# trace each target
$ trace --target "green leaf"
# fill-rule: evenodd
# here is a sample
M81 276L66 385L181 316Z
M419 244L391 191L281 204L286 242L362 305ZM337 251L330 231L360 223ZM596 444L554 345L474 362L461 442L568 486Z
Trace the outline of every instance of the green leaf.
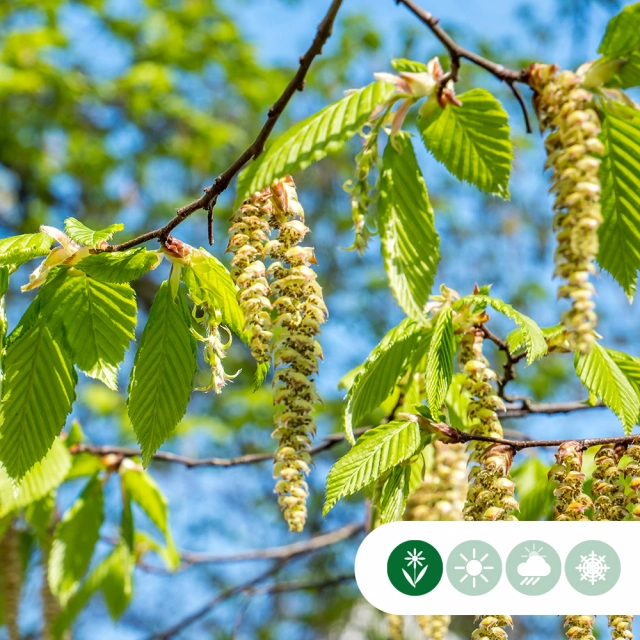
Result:
M150 252L143 248L136 248L115 253L104 252L87 256L75 266L96 279L105 282L120 284L136 280L149 271L156 268L162 259L162 255L157 252Z
M241 199L271 183L275 179L306 169L309 165L339 151L345 142L353 136L366 123L375 107L385 101L394 90L391 84L375 82L367 86L351 93L301 122L277 138L241 175L238 182L238 198Z
M527 350L527 364L530 365L538 358L546 354L548 349L544 334L536 322L527 316L517 311L510 305L499 299L484 295L473 294L462 299L461 304L473 302L491 306L496 310L517 323L522 331L521 341L522 340L521 346L525 346Z
M19 265L34 258L48 254L54 242L53 238L43 233L27 234L10 237L0 240L0 264L10 264Z
M396 71L401 72L408 72L415 73L428 72L428 68L426 64L419 62L402 58L396 58L391 60L391 65Z
M78 499L65 513L55 530L49 559L48 574L50 591L64 604L77 588L80 581L89 567L94 550L99 538L99 532L104 519L104 502L101 479L95 475L87 484Z
M191 320L184 291L180 287L176 300L172 298L169 282L165 281L161 286L153 302L135 359L129 388L128 413L142 451L144 464L148 465L156 450L171 434L186 411L197 366L195 340L190 331Z
M599 46L598 51L601 55L613 58L619 58L627 55L640 48L640 3L636 3L626 7L609 21L603 38Z
M600 170L600 178L602 183L601 206L604 220L599 230L599 246L598 263L613 276L623 289L631 301L634 297L640 260L640 113L634 109L620 103L615 103L615 108L606 108L602 128L602 138L606 147Z
M190 297L197 304L205 304L213 309L217 309L221 311L224 324L238 336L244 337L244 316L237 300L237 289L227 269L219 260L202 248L198 252L194 252L190 258L190 266L182 269L182 278L188 289Z
M113 224L102 230L95 231L87 227L82 223L73 217L69 217L64 221L65 225L65 230L68 236L74 241L86 247L98 248L103 242L107 242L116 233L124 229L124 225L119 223Z
M524 329L519 326L507 335L506 342L510 352L514 354L527 346L526 333ZM563 325L559 324L551 327L545 327L540 329L545 339L548 340L555 338L565 331L565 327Z
M410 138L405 134L398 134L393 145L388 143L384 153L380 193L380 232L384 262L392 290L399 304L409 317L424 321L424 307L431 292L439 259L439 238L434 226L434 217L425 183L418 165Z
M420 429L416 423L410 422L393 421L366 431L358 440L353 448L334 464L327 477L326 499L322 515L327 515L340 498L354 493L380 478L385 472L414 455L420 444Z
M253 392L257 391L262 385L269 371L270 367L270 363L267 361L258 363L256 369L253 380Z
M380 525L396 521L402 520L408 496L411 476L411 465L401 465L392 470L389 476L386 480L380 496L378 521Z
M589 392L595 395L617 415L623 426L626 434L631 433L640 413L640 400L634 389L609 353L600 345L596 343L588 355L582 356L576 353L575 360L576 373Z
M131 499L139 505L151 521L164 536L167 548L174 551L174 569L179 564L180 560L174 545L168 522L169 512L167 500L154 480L149 473L132 468L121 468L120 473L124 490Z
M553 490L553 484L548 481L548 466L537 457L526 458L523 463L515 466L511 471L511 475L517 486L519 506L519 520L526 521L549 520L553 510L554 499Z
M433 331L433 336L430 343L427 359L426 378L427 402L433 417L437 418L442 408L453 374L453 360L455 353L455 348L453 331L452 312L450 308L445 307L438 314Z
M500 102L486 90L477 88L458 96L463 106L448 105L445 109L437 109L431 117L426 120L418 117L418 127L427 150L457 178L475 185L481 190L508 199L509 195L508 186L513 156L508 117Z
M405 320L387 334L371 353L356 376L347 394L344 412L344 426L347 439L352 443L354 442L353 429L370 413L383 403L393 391L399 379L404 376L409 366L425 350L431 335L430 331L409 319Z
M16 488L11 481L4 468L0 465L0 518L15 510L24 508L36 501L40 500L63 482L71 466L71 456L63 443L56 437L51 448L43 459L36 463L24 476Z
M0 459L10 477L20 480L31 467L45 456L63 427L74 400L77 377L72 361L54 338L43 321L39 321L8 347L5 358L5 374L2 403L0 407Z
M69 276L62 272L42 288L41 311L55 337L59 338L60 328L71 352L74 363L89 376L100 380L111 389L118 390L118 370L130 342L135 336L136 316L137 310L134 290L127 284L107 284L85 275Z
M627 379L639 397L640 397L640 358L631 356L622 352L617 351L610 349L606 349L606 351Z

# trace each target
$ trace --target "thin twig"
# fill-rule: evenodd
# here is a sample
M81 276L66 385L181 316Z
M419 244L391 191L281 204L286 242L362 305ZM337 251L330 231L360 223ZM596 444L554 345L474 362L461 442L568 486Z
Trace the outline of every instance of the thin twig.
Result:
M507 358L503 368L504 374L498 381L498 395L504 399L504 390L507 384L516 378L515 366L518 362L526 357L526 352L516 355L512 354L505 340L494 334L487 326L483 324L481 329L485 337L496 344L499 350L503 352Z
M306 76L314 59L322 53L323 46L332 34L335 19L343 0L333 0L325 16L318 27L316 35L311 45L304 55L300 57L298 70L281 95L269 110L266 122L251 145L223 172L218 175L210 187L206 189L204 195L178 210L175 216L164 226L120 244L109 246L106 251L114 252L129 249L156 238L161 242L166 241L174 229L193 213L201 209L212 211L219 197L229 186L233 179L251 159L257 158L263 151L267 140L295 92L303 90Z
M450 77L456 83L459 75L460 61L464 59L487 71L508 85L517 99L522 110L527 132L532 134L532 129L527 107L521 93L515 83L523 83L528 84L528 71L511 69L487 59L459 45L439 24L439 20L429 12L425 10L411 0L395 0L396 4L401 4L407 7L421 22L427 26L447 50L451 61Z

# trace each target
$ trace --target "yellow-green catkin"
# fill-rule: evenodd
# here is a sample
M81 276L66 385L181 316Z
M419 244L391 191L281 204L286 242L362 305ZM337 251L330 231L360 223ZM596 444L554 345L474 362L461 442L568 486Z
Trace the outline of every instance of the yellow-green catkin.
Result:
M509 477L509 471L513 460L514 452L509 446L475 441L469 444L470 458L475 464L471 469L469 476L469 488L464 511L464 520L514 520L513 511L519 508L514 496L515 484ZM504 404L491 383L496 377L482 351L483 345L483 333L478 329L472 328L462 336L459 360L463 370L468 376L462 387L472 395L467 411L469 418L472 422L471 431L475 434L499 438L503 438L503 432L496 410L504 410Z
M624 520L627 516L625 489L621 481L624 473L618 466L625 447L607 444L600 447L595 456L596 467L593 473L592 493L594 500L594 520L607 521L613 521Z
M571 640L595 640L593 633L593 627L595 620L595 616L579 615L572 615L564 617L564 625L566 636Z
M305 478L311 461L308 451L315 431L315 422L312 414L313 408L319 401L313 376L318 373L318 361L323 355L316 337L327 316L327 311L316 275L311 265L316 264L313 248L299 245L309 229L304 225L304 212L299 202L292 178L288 176L271 185L272 212L269 222L272 228L278 230L278 236L266 245L266 252L274 261L267 270L274 298L273 307L277 315L273 325L274 336L273 354L276 371L274 378L274 403L276 407L273 436L278 440L274 472L279 503L290 529L297 532L302 531L307 517L306 503L308 488Z
M42 604L43 616L43 623L41 631L41 636L42 640L54 640L53 625L55 620L60 612L60 605L57 599L51 591L48 578L48 570L50 551L50 541L42 548L42 555L41 564L43 577L40 592ZM67 631L61 636L63 640L70 638L70 632Z
M404 636L404 617L400 615L392 614L387 614L387 620L389 635L389 640L403 640Z
M448 632L449 626L451 621L451 617L447 615L426 615L424 616L417 616L417 622L425 638L432 640L444 640Z
M508 635L505 629L508 626L513 628L513 622L511 616L505 615L477 615L476 620L480 619L479 626L472 632L472 640L478 640L486 638L493 640L507 640Z
M548 478L556 481L558 485L554 490L555 501L554 508L554 520L565 521L588 520L585 511L593 506L591 498L582 491L586 476L582 473L582 463L583 457L580 443L573 441L569 441L561 444L555 456L556 463L548 473Z
M11 523L0 540L0 599L3 603L4 618L9 640L20 640L19 623L19 612L22 584L22 574L19 543L19 533Z
M613 615L608 617L608 624L611 630L611 636L612 640L633 640L633 634L632 627L634 616L632 615Z
M266 276L266 268L264 263L265 249L270 233L269 219L272 213L271 190L267 188L246 199L231 218L230 238L227 250L235 254L231 262L232 267L231 275L239 290L238 300L245 317L245 330L249 335L249 344L253 356L258 363L270 362L271 323L271 304L269 300L270 289Z
M551 191L555 194L554 228L558 244L555 254L555 274L567 282L558 289L558 297L570 299L571 308L562 314L561 320L568 332L569 345L581 354L589 353L596 338L595 330L597 319L593 297L595 290L588 277L596 271L594 263L598 250L598 228L603 221L599 202L601 189L599 177L600 157L605 149L598 137L601 129L599 113L592 107L593 95L581 87L581 76L570 71L558 72L556 65L534 64L530 72L530 83L535 92L534 103L542 132L549 131L545 143L548 156L546 166L553 170Z
M624 470L625 475L629 482L629 492L626 498L626 504L627 510L630 514L633 520L640 520L640 440L637 440L628 447L625 453L630 460Z

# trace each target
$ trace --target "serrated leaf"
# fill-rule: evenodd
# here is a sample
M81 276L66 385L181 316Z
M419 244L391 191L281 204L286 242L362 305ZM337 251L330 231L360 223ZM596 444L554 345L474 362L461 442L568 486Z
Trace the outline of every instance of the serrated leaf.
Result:
M330 471L327 480L326 499L322 515L327 514L341 497L353 494L378 479L393 467L414 455L420 444L420 429L415 422L394 421L368 430L359 438L354 447L335 463Z
M624 375L634 389L637 395L640 397L640 358L631 356L622 352L610 349L606 349L606 351Z
M19 265L34 258L48 254L55 240L45 233L38 233L36 234L26 234L10 237L0 240L0 264L8 264Z
M598 51L601 55L613 58L619 58L627 55L640 48L640 3L636 3L626 7L609 21L603 38L599 46Z
M518 324L522 331L522 344L527 348L527 364L530 365L538 358L546 354L548 349L544 334L536 322L524 314L515 310L512 306L499 299L484 295L473 294L462 299L462 304L474 302L492 306L495 310L509 318Z
M411 465L401 465L392 470L383 487L380 497L378 517L378 521L380 525L395 521L402 520L409 492L409 488L411 475Z
M189 399L197 366L195 340L190 331L191 322L185 294L181 287L178 291L178 295L173 299L169 282L165 281L161 286L153 302L135 359L129 388L128 413L142 451L144 464L148 465L155 451L171 434L185 413Z
M253 392L257 391L262 385L269 371L270 367L270 363L267 361L258 363L256 369L253 380Z
M524 347L526 347L526 332L520 327L518 327L507 335L506 342L510 352L514 354ZM541 331L546 340L554 339L565 331L565 327L559 324L552 327L545 327L541 328Z
M194 251L190 258L190 266L182 269L182 278L189 291L189 295L196 304L205 304L212 308L221 311L224 324L238 336L244 337L244 316L237 300L237 289L226 267L217 259L201 247L198 253Z
M407 134L398 134L393 145L388 143L384 153L380 193L380 232L384 262L391 288L399 304L409 317L424 321L424 307L431 292L439 259L439 238L434 225L434 215L429 201L427 189L415 156L411 141Z
M600 170L600 177L602 184L601 203L603 222L599 230L600 247L597 259L601 267L607 270L618 282L629 298L633 299L636 290L637 272L640 266L640 113L634 109L617 102L614 108L606 108L602 128L602 138L606 147Z
M57 437L51 448L43 459L37 462L24 476L16 489L4 469L0 465L0 519L12 511L23 508L41 499L62 483L71 467L71 456L62 442Z
M453 331L452 312L450 308L446 307L439 312L435 323L427 357L426 380L427 402L433 417L438 418L453 375L453 360L455 353L455 348Z
M549 466L536 457L529 457L520 464L513 467L510 473L518 488L518 519L524 521L534 521L551 519L554 504L553 485L548 479Z
M401 72L408 72L415 73L428 72L428 68L426 64L420 62L407 59L403 58L395 58L391 60L391 65L396 71Z
M640 413L640 400L632 386L611 356L600 344L596 343L588 355L582 356L576 353L575 360L576 373L589 392L595 395L617 415L623 426L626 434L631 433Z
M103 242L107 242L116 233L124 229L124 225L120 223L113 224L102 230L93 230L86 226L78 220L72 217L70 217L64 220L66 234L74 241L86 247L98 248Z
M344 426L347 439L354 443L353 428L359 425L361 420L383 403L393 391L398 381L406 372L411 363L423 352L430 338L430 331L409 319L405 320L387 334L371 353L356 376L346 397L344 413Z
M477 88L457 96L463 106L448 105L445 109L439 109L427 120L418 117L418 127L427 150L455 176L460 180L471 183L483 191L508 199L510 194L508 189L513 153L507 114L498 100L486 90Z
M5 371L2 402L0 406L0 459L10 477L19 481L32 466L45 456L63 427L74 400L77 376L70 357L53 337L43 321L39 321L10 345L7 350L4 363Z
M89 567L104 518L104 500L101 480L95 475L88 483L77 500L65 513L55 530L49 559L48 576L50 589L63 605L77 588L80 581Z
M377 105L382 103L394 92L391 84L375 82L363 88L354 91L301 122L277 138L241 175L238 182L238 198L240 199L270 184L273 180L295 172L304 170L311 164L339 151L345 142L358 132L366 122Z
M133 289L127 284L107 284L85 275L71 276L62 271L44 286L41 293L41 312L46 319L49 327L55 337L67 341L74 363L89 376L102 381L105 385L114 390L118 388L118 370L130 342L135 336L137 308Z
M156 252L150 252L143 248L136 248L114 253L104 252L87 256L75 266L96 279L105 282L119 284L130 282L139 278L147 272L156 268L162 259L162 255Z

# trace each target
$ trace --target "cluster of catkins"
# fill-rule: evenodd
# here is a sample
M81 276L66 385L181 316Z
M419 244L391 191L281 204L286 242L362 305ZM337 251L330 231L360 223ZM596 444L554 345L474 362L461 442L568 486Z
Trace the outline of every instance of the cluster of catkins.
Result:
M595 290L588 277L595 272L594 261L598 251L598 228L602 221L599 201L601 188L599 177L600 157L604 150L602 142L598 138L601 128L598 112L592 107L593 95L580 86L582 77L570 71L558 72L556 65L534 64L530 71L530 84L535 92L534 103L542 132L549 131L545 144L548 155L546 166L553 169L552 190L555 195L555 208L554 227L558 244L555 254L555 274L567 282L559 287L558 296L571 300L571 308L562 314L561 320L568 332L569 345L583 355L589 352L596 337L595 330L597 319L593 297Z
M583 490L584 483L586 478L582 470L583 455L581 445L574 441L567 441L560 446L555 456L556 463L548 473L548 478L556 481L558 485L554 490L555 501L554 510L554 520L565 521L588 520L585 510L592 507L592 500Z
M11 523L4 533L0 535L0 557L2 561L0 568L0 593L4 606L4 623L7 629L9 640L20 640L20 635L18 618L22 584L22 575L19 533Z
M595 620L594 616L582 615L567 615L564 620L564 625L567 637L571 640L595 640L593 633L593 627Z
M511 616L505 615L486 615L477 615L475 619L480 619L479 627L472 632L472 640L488 639L491 640L507 640L507 633L504 628L507 626L513 628L513 622Z
M595 456L596 467L593 473L592 495L593 494L594 519L601 521L616 521L625 519L629 514L626 508L627 500L624 486L621 481L624 471L618 467L621 457L625 451L625 446L608 444L600 447Z
M632 628L633 620L635 616L631 615L613 615L608 617L608 624L611 629L611 634L612 640L633 640L633 635Z
M299 202L293 180L289 175L245 201L234 217L229 248L234 254L232 275L239 288L239 300L245 314L246 330L251 337L250 347L258 362L269 362L272 356L277 371L274 377L274 403L276 407L273 435L279 442L275 457L274 475L278 480L276 486L280 505L290 529L297 532L302 531L307 517L306 503L308 488L305 478L311 461L308 451L316 428L311 412L319 399L312 376L318 372L318 359L322 357L321 347L316 337L327 316L327 310L312 265L316 263L313 248L299 245L309 230L304 223L304 212ZM279 232L275 239L268 239L272 229ZM267 258L274 260L267 269L263 261Z
M513 449L503 444L490 444L478 441L469 443L470 459L478 464L473 466L469 475L470 484L464 511L464 519L469 520L514 520L513 511L519 507L514 495L515 483L508 477L514 455ZM462 336L459 361L467 377L462 387L472 396L467 409L468 418L472 421L471 433L498 438L503 438L503 431L496 411L504 408L504 404L491 383L496 377L483 353L483 334L480 329L472 328Z
M633 520L640 520L640 438L626 449L625 454L630 460L624 470L624 474L629 480L629 486L630 492L626 497L626 503L627 509Z

